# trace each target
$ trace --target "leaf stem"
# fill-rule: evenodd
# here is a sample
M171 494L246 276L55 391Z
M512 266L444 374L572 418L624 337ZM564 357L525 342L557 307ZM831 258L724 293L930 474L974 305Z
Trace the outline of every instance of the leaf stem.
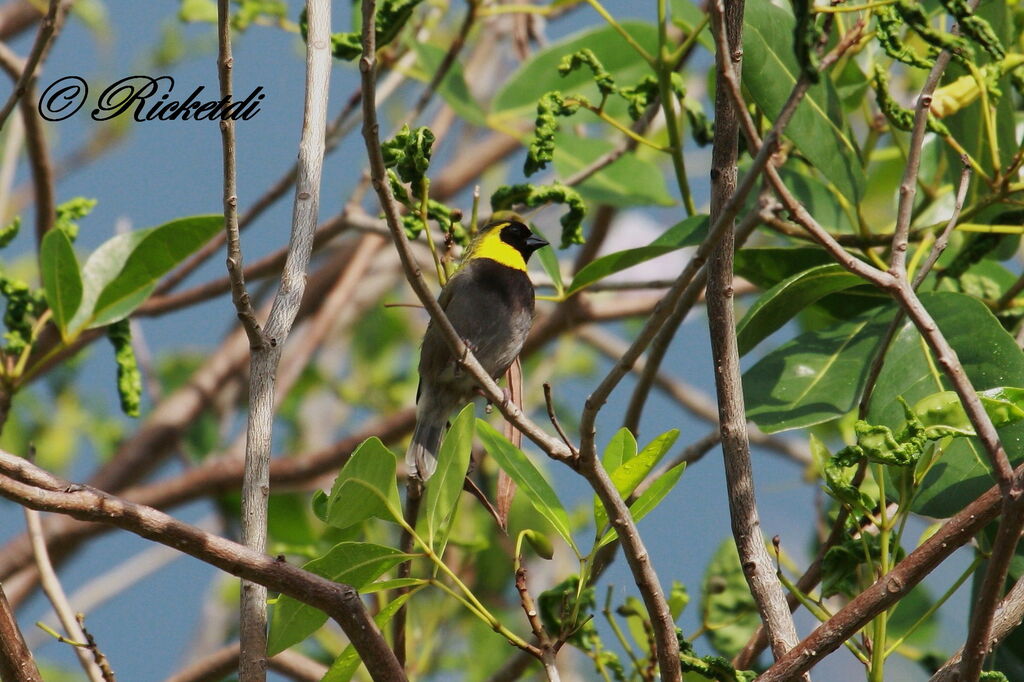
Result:
M423 550L424 554L442 572L447 575L465 596L466 601L459 597L451 590L445 586L443 589L457 598L493 629L519 648L536 655L536 648L508 629L479 601L473 593L434 551L424 539L420 537L408 523L396 516L395 519ZM431 580L432 584L442 585L439 581Z
M588 4L617 32L621 35L626 42L652 67L656 67L655 59L636 40L633 36L626 31L598 0L587 0Z
M903 643L903 642L927 621L959 588L974 572L983 561L983 557L979 555L972 562L968 567L946 592L922 614L914 624L890 646L884 655L888 656L895 652Z
M858 5L840 5L820 6L812 7L811 11L815 13L826 13L838 14L869 10L884 6L895 4L899 0L879 0L875 2L870 2Z
M670 144L670 152L678 186L687 215L692 216L697 212L689 185L683 153L683 145L675 103L675 94L671 85L671 76L673 72L671 56L668 52L666 0L658 0L658 16L659 44L658 59L653 65L657 74L660 98Z

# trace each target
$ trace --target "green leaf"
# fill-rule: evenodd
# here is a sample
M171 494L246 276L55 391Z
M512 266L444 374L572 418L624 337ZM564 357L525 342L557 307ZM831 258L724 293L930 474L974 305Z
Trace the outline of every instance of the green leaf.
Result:
M556 494L541 473L525 454L513 445L501 434L483 420L477 420L477 431L487 451L527 497L535 510L545 518L578 556L579 551L573 539L567 514Z
M76 312L82 300L83 287L80 269L69 238L63 230L54 229L47 232L42 241L39 256L42 282L48 304L63 339L67 340L68 324Z
M353 542L343 542L333 547L324 555L305 564L302 568L334 582L348 584L358 591L408 556L392 548L369 543ZM268 643L268 655L274 655L303 640L326 622L327 616L323 611L282 594L274 608Z
M845 117L840 99L829 79L825 78L809 89L786 129L786 134L803 154L838 190L838 194L856 204L863 193L866 180L853 136ZM799 77L800 69L793 52L794 18L789 9L783 9L767 0L748 0L744 16L744 61L742 79L754 102L774 122Z
M537 53L508 79L495 97L492 108L492 116L533 120L538 100L547 92L555 90L573 94L581 94L600 102L598 91L589 70L576 70L564 77L559 74L558 68L564 55L571 54L588 47L620 85L638 81L650 72L650 67L612 26L603 26L575 34ZM622 21L619 25L652 55L657 51L657 29L653 24L636 21Z
M612 437L605 448L602 458L602 463L606 470L610 472L615 470L623 463L635 457L638 451L638 445L631 431L623 426Z
M938 427L959 432L965 435L976 435L956 391L950 390L936 393L928 396L915 403L913 410L925 427ZM1001 387L978 392L978 396L987 414L997 428L1011 424L1024 418L1024 389L1008 387Z
M340 528L345 528L371 517L392 521L402 519L402 514L396 482L396 456L376 437L370 437L359 446L337 476L328 500L327 521L330 525Z
M707 628L705 632L709 642L716 652L727 658L731 658L741 650L760 623L760 619L756 603L750 593L734 542L730 539L723 542L715 553L705 572L701 598Z
M864 280L846 270L838 264L834 263L815 267L787 278L764 293L750 309L737 326L737 338L740 355L744 355L765 338L783 326L802 310L828 294L864 284Z
M630 506L631 516L636 524L648 514L655 509L662 500L674 487L686 468L686 463L682 462L670 469L656 479ZM598 543L598 548L613 542L617 537L617 531L609 529Z
M632 153L623 155L617 160L580 183L576 188L585 199L594 204L606 204L618 207L657 205L669 206L676 203L666 188L665 175L657 165ZM565 133L556 135L554 154L555 169L560 177L566 178L585 168L616 146L606 139L582 137Z
M879 341L894 314L892 306L869 311L855 318L823 329L806 332L770 352L743 374L743 385L747 406L747 416L765 432L771 433L814 425L837 418L849 411L860 397L871 361Z
M126 317L148 297L161 277L219 233L223 226L223 217L218 214L178 219L157 227L117 236L101 245L87 260L82 273L84 288L81 309L72 322L77 322L91 328L110 324Z
M920 294L921 300L956 353L975 390L983 392L994 388L1024 386L1024 357L1012 336L1006 332L984 303L964 294L949 292ZM912 405L929 396L952 388L936 362L932 359L924 341L912 324L907 321L894 339L873 393L867 420L895 428L904 421L898 397L902 397ZM951 517L992 485L988 456L976 438L955 438L942 449L937 461L927 472L914 499L913 511L938 518ZM1024 421L1009 421L998 429L1001 442L1015 466L1024 458Z
M627 499L659 462L678 437L679 433L678 429L672 429L657 437L635 456L624 457L616 467L607 471L621 498ZM597 532L601 533L608 520L607 512L599 498L594 495L594 515ZM614 459L606 451L605 459ZM635 440L632 445L635 453Z
M362 662L353 645L349 644L337 657L320 682L347 682L352 679ZM407 592L396 597L387 603L374 618L377 627L382 630L393 618L395 614L412 596L413 592Z
M425 505L427 532L426 537L432 548L440 555L444 548L469 465L473 442L475 421L474 406L471 402L458 415L445 436L439 452L436 472L427 483Z
M647 246L624 250L603 256L589 263L578 271L565 294L569 296L604 278L639 264L687 246L691 246L701 243L706 236L708 227L708 219L706 215L697 215L686 219L670 228Z
M468 123L482 127L486 127L486 115L471 93L466 82L462 64L456 59L438 86L437 91L451 107L454 112ZM413 46L416 52L419 63L423 70L424 82L430 82L440 67L447 50L426 43L414 42Z

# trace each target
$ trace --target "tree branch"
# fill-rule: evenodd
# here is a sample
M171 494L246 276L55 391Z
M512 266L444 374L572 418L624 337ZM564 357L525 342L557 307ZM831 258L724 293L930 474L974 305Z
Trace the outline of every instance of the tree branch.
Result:
M25 128L26 149L31 173L35 200L36 240L38 245L45 233L51 229L55 221L55 204L54 175L43 125L37 107L34 81L29 81L26 86L27 90L26 97L21 98L18 103ZM0 68L7 72L11 80L17 80L26 68L25 63L4 44L0 42Z
M267 321L262 330L252 328L255 318L245 296L236 222L232 228L227 212L229 253L228 264L240 317L249 337L252 350L249 391L249 416L246 437L246 462L242 493L242 538L245 545L260 553L265 552L269 493L269 466L275 405L275 382L284 343L296 318L305 288L306 274L318 220L320 184L325 146L326 116L331 64L330 39L330 0L307 0L306 82L303 121L300 141L291 234L284 269ZM239 682L262 682L266 676L266 588L257 583L243 580L242 584ZM230 96L230 29L227 25L228 0L219 0L222 55L222 95ZM225 194L233 193L233 178L228 177L229 142L233 147L233 137L222 122L225 142ZM225 209L233 208L234 196L225 202Z
M333 582L218 536L207 533L149 507L132 503L99 490L66 482L14 455L0 450L0 466L6 475L0 475L0 495L29 508L63 514L82 520L112 525L176 549L231 574L259 583L324 611L341 626L375 680L390 681L406 679L381 634L366 611L356 591L349 586Z
M708 260L706 302L713 359L731 525L743 572L767 630L770 644L776 660L797 644L798 638L782 587L766 548L756 505L740 369L732 285L735 236L729 228ZM711 218L718 221L729 205L735 203L739 130L735 106L722 83L727 71L738 80L742 64L743 0L735 0L726 7L717 2L712 5L713 26L717 35L715 119L716 125L712 155ZM757 154L762 166L768 163L768 150L774 146L769 141ZM780 116L770 134L779 135L790 118ZM798 102L806 90L798 84L789 100ZM756 165L748 174L760 173ZM731 229L734 221L730 216L727 221ZM789 110L790 117L796 107L794 103Z
M48 50L58 26L58 10L61 4L61 0L50 0L46 14L42 18L35 40L18 78L8 99L0 109L0 131L4 124L18 102L26 93L35 80L37 68Z
M26 645L11 606L4 591L2 583L0 583L0 679L7 680L11 682L43 682L30 650Z
M69 639L81 643L86 641L86 636L78 621L50 561L38 510L25 507L24 512L35 559L40 575L40 581L43 589ZM103 673L86 648L74 645L73 650L83 670L91 682L105 682Z
M223 162L223 205L227 251L227 268L231 285L232 299L238 317L247 335L252 349L261 348L264 344L264 338L253 309L251 299L245 285L237 211L236 162L236 141L234 120L226 118L220 122ZM233 60L231 43L230 0L218 0L218 17L217 26L219 50L217 63L221 98L229 102L233 101L233 91L232 78ZM245 640L243 635L243 650ZM242 682L247 682L243 676Z

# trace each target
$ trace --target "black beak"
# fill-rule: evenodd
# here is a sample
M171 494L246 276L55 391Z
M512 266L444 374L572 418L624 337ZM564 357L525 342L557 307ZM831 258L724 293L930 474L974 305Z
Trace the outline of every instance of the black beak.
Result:
M527 254L531 254L535 251L550 244L548 242L532 233L525 241L525 247Z

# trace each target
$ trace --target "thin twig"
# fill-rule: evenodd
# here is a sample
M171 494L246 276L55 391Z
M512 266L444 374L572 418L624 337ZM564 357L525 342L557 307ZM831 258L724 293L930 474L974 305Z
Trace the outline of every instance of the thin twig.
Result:
M234 121L227 117L220 122L223 162L223 206L227 251L226 265L236 314L247 336L251 352L251 365L255 365L255 353L267 346L245 284L237 214L236 161L236 145ZM262 585L242 580L240 601L240 631L241 653L238 671L240 682L263 682L266 678L267 615L266 611L267 591ZM246 546L260 553L264 552L266 540L266 513L259 487L262 480L256 437L247 438L245 475L243 480L242 539ZM229 0L218 0L218 72L221 98L229 102L233 100L232 72L233 64ZM250 405L247 433L254 432L258 405ZM254 391L255 381L251 383L250 392ZM269 496L269 491L264 488L263 495Z
M714 433L719 433L717 407L713 400L698 389L675 377L660 371L654 376L654 385L691 414L715 426ZM805 468L812 460L807 448L794 439L786 439L773 435L764 433L755 427L748 428L748 435L751 442L776 453ZM628 344L598 325L585 325L577 331L578 338L613 360L620 358L628 348ZM643 357L638 360L633 369L634 374L643 373L647 360ZM700 458L690 457L677 458L675 463L682 461L693 462Z
M60 6L60 0L51 0L39 25L39 31L36 35L36 39L25 61L25 67L0 111L0 130L3 130L3 126L18 100L28 92L30 83L36 79L36 70L44 55L48 50L51 40L57 28L57 10Z
M85 642L86 638L51 563L38 511L25 506L24 511L28 531L40 576L42 588L69 638L79 642ZM103 672L86 648L74 647L74 651L84 672L92 682L104 682Z
M944 229L933 245L928 256L915 276L912 285L915 290L919 287L947 246L949 237L956 225L966 197L971 171L970 166L965 162L963 166L954 207L950 217ZM866 418L875 386L881 373L890 344L904 321L904 312L900 310L891 322L877 348L868 373L863 393L859 405L859 419Z
M79 627L85 638L86 649L90 652L96 665L100 668L104 682L115 682L115 676L108 660L98 646L94 637L88 629L86 628L84 614L78 612L75 617Z
M915 290L919 287L947 247L949 238L956 226L965 202L972 170L964 157L962 163L962 169L954 205L952 212L943 230L934 243L926 259L915 275L912 285Z
M47 12L42 19L35 40L23 67L22 72L6 102L0 109L0 130L3 129L4 124L18 102L28 91L31 83L35 80L37 68L48 49L58 26L57 14L61 4L61 0L50 0Z
M33 509L64 514L82 520L116 526L140 536L174 548L238 577L257 582L324 611L341 626L375 680L398 681L407 678L364 606L357 592L349 586L331 581L293 566L284 561L254 551L234 542L206 532L149 507L132 503L94 488L69 483L10 453L0 451L0 495Z
M899 201L890 257L890 270L895 274L901 273L905 276L906 253L908 249L908 236L916 193L925 133L926 133L933 93L952 57L950 50L943 50L937 57L918 98L915 108L915 116L908 148L905 170L899 189ZM971 4L977 7L977 0L973 0Z
M480 0L467 0L467 10L459 30L449 46L442 60L427 86L421 93L411 111L409 118L414 120L423 112L435 93L438 87L456 61L476 20L478 7Z
M556 431L569 449L573 452L576 457L580 454L566 434L559 421L554 407L550 383L545 382L543 386L545 401L549 418Z
M540 659L549 682L560 682L560 677L555 659L557 652L557 647L549 636L543 623L539 612L529 592L526 580L526 570L521 553L515 557L515 585L520 597L520 603L532 630L540 651Z
M227 251L226 263L231 285L232 299L238 317L249 339L251 348L255 350L264 346L265 340L259 324L256 319L251 300L245 284L237 211L236 162L236 141L234 120L226 117L220 124L223 160L223 205ZM231 43L230 0L218 0L218 72L221 98L229 102L233 100L232 72L233 60ZM245 650L245 636L241 639Z
M55 183L53 169L41 116L37 108L34 82L30 81L27 85L27 96L20 99L18 104L24 124L25 131L26 151L30 167L35 203L36 240L38 245L47 231L52 228L55 221ZM4 44L0 42L0 67L15 81L24 71L25 63Z

